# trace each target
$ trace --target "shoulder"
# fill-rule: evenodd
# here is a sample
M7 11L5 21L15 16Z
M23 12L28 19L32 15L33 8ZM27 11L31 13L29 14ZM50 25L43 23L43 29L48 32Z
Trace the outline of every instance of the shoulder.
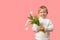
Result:
M52 23L52 20L48 18L47 19L48 23Z
M48 21L52 21L48 18L47 19Z

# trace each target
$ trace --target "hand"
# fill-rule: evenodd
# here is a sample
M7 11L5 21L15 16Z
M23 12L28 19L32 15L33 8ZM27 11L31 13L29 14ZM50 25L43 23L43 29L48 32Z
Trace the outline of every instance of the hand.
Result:
M39 31L44 29L43 26L38 26L37 30Z

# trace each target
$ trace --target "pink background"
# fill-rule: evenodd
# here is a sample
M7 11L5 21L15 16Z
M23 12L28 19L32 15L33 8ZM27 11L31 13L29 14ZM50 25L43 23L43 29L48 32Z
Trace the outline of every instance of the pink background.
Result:
M28 16L29 16L29 11L32 10L34 14L37 13L38 7L42 5L48 6L47 7L49 11L48 17L52 20L54 26L54 30L55 31L51 32L50 39L53 40L60 40L60 31L59 33L60 29L60 17L59 19L60 15L60 0L0 0L0 40L34 40L34 33L31 28L32 28L32 25L28 25L29 29L28 31L25 30L25 26L24 26Z

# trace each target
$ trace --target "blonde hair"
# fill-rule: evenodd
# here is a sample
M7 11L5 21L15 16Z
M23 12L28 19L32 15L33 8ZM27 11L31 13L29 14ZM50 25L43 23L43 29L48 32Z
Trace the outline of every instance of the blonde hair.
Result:
M38 11L38 15L41 9L45 9L47 14L48 14L48 10L46 6L40 6Z

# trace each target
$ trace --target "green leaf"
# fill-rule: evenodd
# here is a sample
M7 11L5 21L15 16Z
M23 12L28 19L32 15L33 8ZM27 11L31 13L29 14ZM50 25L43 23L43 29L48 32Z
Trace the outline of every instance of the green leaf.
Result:
M42 26L41 25L39 21L39 18L36 16L32 16L30 13L30 17L27 18L29 18L29 22L31 22L31 24L37 24L38 26ZM45 32L45 30L41 30L44 32Z

